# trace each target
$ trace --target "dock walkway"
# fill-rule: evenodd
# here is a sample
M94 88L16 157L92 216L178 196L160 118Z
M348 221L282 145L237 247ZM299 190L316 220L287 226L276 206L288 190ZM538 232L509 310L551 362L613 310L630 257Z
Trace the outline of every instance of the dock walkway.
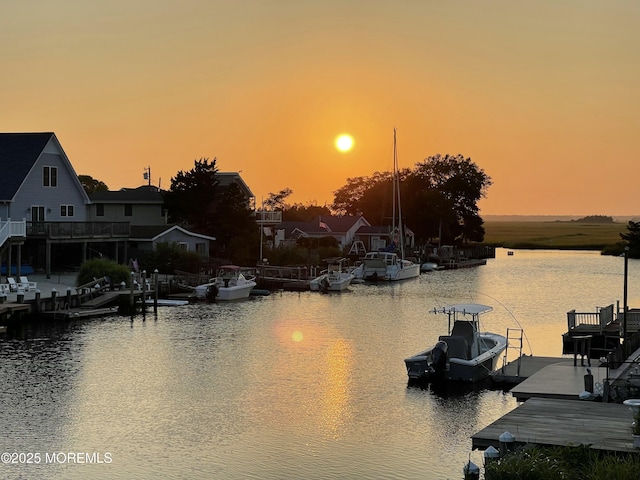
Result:
M557 400L545 398L532 398L472 436L472 449L485 449L490 446L499 449L499 435L508 431L514 436L517 444L531 443L546 446L570 446L587 445L594 449L611 451L638 452L633 447L633 442L629 427L632 420L632 413L626 405L574 400Z

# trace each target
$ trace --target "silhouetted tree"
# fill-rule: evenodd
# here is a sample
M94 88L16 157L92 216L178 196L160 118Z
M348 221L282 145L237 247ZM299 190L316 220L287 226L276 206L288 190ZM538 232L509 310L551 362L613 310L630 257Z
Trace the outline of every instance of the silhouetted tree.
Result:
M108 191L108 186L103 182L99 180L95 179L91 176L87 175L78 175L78 178L82 186L87 194L90 195L95 192L100 191Z
M216 178L217 170L215 157L211 162L206 158L194 161L194 168L187 172L179 171L176 176L171 179L171 186L169 191L165 193L164 198L170 221L187 226L207 235L213 235L215 228L215 202L217 193L218 179Z
M622 239L627 242L626 246L629 247L629 258L640 258L640 222L629 221L627 227L628 233L619 233Z

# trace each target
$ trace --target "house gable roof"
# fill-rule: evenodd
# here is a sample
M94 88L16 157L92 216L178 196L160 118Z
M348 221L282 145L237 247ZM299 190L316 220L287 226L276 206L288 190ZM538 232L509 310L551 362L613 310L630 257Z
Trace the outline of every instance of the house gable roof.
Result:
M339 235L344 234L350 230L357 222L362 221L367 225L369 225L364 217L346 216L342 217L327 215L322 215L311 221L284 221L275 228L285 230L285 235L290 235L296 230L302 233L316 236L319 235ZM321 223L326 225L329 228L324 228Z
M177 225L172 226L131 226L131 238L138 240L155 241L175 230L192 237L213 241L217 238L189 231Z
M8 201L12 200L30 171L33 167L49 141L54 134L50 132L46 133L0 133L0 171L2 171L2 175L0 175L0 200Z
M41 133L0 133L0 172L0 201L12 201L18 192L20 188L49 143L51 142L63 160L85 202L89 204L89 199L61 145L53 132L43 132Z

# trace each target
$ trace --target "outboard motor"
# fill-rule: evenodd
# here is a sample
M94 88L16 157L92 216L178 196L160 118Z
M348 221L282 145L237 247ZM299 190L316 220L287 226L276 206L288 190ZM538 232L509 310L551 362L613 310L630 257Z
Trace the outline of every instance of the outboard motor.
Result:
M432 352L433 358L432 367L437 375L443 373L446 368L447 358L447 352L448 346L446 342L442 341L438 341L435 345Z

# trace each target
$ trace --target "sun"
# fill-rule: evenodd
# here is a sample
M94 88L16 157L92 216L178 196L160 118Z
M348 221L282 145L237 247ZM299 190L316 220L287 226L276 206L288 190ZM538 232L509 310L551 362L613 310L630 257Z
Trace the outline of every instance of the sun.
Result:
M352 149L354 144L354 140L352 136L348 134L340 134L335 140L335 146L338 151L345 153Z

